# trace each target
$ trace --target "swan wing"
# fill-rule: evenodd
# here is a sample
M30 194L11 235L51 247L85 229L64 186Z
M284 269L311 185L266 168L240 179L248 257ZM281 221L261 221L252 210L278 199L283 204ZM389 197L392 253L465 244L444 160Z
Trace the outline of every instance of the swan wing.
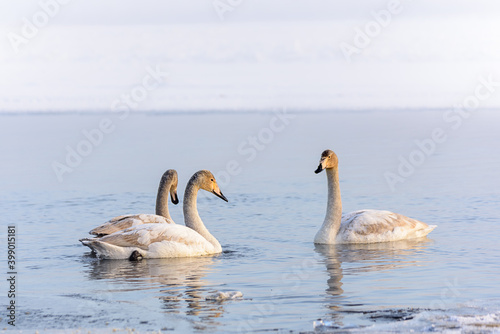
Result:
M146 224L139 226L135 226L103 237L98 240L121 247L135 247L143 249L148 249L152 243L167 241L179 243L186 245L203 244L207 242L199 233L183 225L157 224Z
M166 224L175 224L173 221L162 216L157 215L153 214L138 214L134 215L124 215L113 218L107 222L91 230L89 233L95 235L99 236L112 234L119 231L135 226L145 224L153 224L157 223Z
M153 224L134 226L118 232L98 238L81 239L81 242L96 252L98 256L105 258L122 259L128 258L133 251L138 250L145 258L182 257L195 256L213 254L215 253L213 245L197 232L192 229L182 225L172 224Z
M366 243L392 241L422 237L431 232L437 226L430 226L417 220L398 214L389 211L369 210L361 210L345 214L342 218L342 223L337 237L340 243Z

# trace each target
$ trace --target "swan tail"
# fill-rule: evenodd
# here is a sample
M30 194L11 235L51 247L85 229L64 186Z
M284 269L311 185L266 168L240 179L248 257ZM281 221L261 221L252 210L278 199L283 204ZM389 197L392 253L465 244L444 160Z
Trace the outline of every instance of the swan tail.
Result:
M434 230L437 226L438 225L427 225L425 228L421 229L416 232L416 237L418 238L427 236L428 234Z
M119 247L99 240L95 238L85 238L80 240L81 243L86 246L96 253L97 257L105 259L128 259L135 249L136 248L130 247Z
M82 244L88 247L97 254L101 253L98 251L103 248L101 244L103 244L94 238L84 238L79 240Z
M90 247L90 244L97 239L91 238L83 238L79 240L83 245Z
M428 227L424 230L426 231L426 235L434 230L437 226L438 225L428 225Z

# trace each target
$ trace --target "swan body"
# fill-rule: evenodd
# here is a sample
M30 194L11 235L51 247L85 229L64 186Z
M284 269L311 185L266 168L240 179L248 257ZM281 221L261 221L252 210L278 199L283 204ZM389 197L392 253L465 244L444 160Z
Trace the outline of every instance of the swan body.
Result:
M314 242L317 244L322 244L365 243L373 243L394 241L424 237L433 230L436 226L431 226L419 221L399 214L388 211L374 210L360 210L344 214L342 217L340 228L334 237L330 232L321 230L317 234Z
M92 249L100 258L109 259L128 259L134 251L138 251L143 258L164 258L187 257L200 256L213 254L222 252L219 244L219 248L209 242L197 232L186 226L175 224L160 224L150 223L131 227L115 233L98 238L81 239L81 242Z
M196 206L197 193L199 189L207 190L226 201L227 200L220 190L212 173L208 171L203 170L194 174L187 185L184 198L184 213L186 226L169 223L165 224L151 223L136 225L100 238L90 238L79 240L86 246L90 247L100 258L111 259L144 258L167 258L201 256L220 253L223 249L217 239L210 234L204 225L199 216Z
M414 219L395 213L389 211L371 210L361 210L342 215L342 207L339 182L338 169L338 159L335 153L331 150L327 150L322 153L321 161L316 173L326 170L328 181L328 201L327 212L323 224L313 240L317 244L335 244L366 243L387 242L424 237L437 227L434 225L429 225Z
M134 226L145 224L163 223L166 224L174 224L168 209L168 196L169 192L173 204L178 204L179 200L177 194L178 176L176 171L172 169L165 171L162 177L159 185L156 203L156 214L136 214L124 215L113 218L105 223L91 230L89 233L98 236L108 235L128 228Z

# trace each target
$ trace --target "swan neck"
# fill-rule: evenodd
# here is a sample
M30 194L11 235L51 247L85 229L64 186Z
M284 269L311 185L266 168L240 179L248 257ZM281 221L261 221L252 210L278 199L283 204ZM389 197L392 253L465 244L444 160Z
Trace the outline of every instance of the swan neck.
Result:
M328 199L326 215L322 226L315 239L315 243L333 243L340 228L342 216L342 206L338 170L337 168L330 168L326 170L328 185Z
M197 208L197 195L200 188L195 182L190 181L187 186L184 196L183 207L184 218L186 226L194 230L204 237L208 241L215 247L218 252L221 252L222 250L221 246L217 239L211 234L205 226L199 215Z
M168 206L169 196L169 192L172 185L172 181L167 182L163 182L163 179L160 183L158 190L156 202L156 215L159 215L164 217L170 220L172 220L172 219L169 212Z

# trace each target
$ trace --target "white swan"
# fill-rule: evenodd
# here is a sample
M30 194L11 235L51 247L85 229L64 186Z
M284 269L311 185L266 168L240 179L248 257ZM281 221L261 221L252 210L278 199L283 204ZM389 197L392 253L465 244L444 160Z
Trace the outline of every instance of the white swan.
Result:
M165 258L198 256L216 254L222 251L220 243L209 232L204 225L198 213L196 203L198 190L202 189L211 192L227 202L227 200L220 190L212 173L206 170L202 170L193 175L187 185L184 198L183 209L186 226L174 224L145 224L128 228L100 238L91 238L79 240L85 245L91 248L100 258L115 259Z
M168 198L169 192L173 204L179 204L177 193L178 177L177 172L173 169L169 169L163 174L159 185L156 202L156 214L148 214L124 215L113 218L107 222L91 230L89 233L98 236L108 235L125 229L134 226L151 223L161 223L174 224L168 209Z
M322 153L320 163L315 173L320 173L325 168L328 180L328 205L325 219L320 229L317 233L314 239L315 244L367 243L384 242L423 237L432 231L437 226L428 224L398 214L387 211L365 210L357 211L342 215L342 207L339 180L337 155L332 150L327 150Z

